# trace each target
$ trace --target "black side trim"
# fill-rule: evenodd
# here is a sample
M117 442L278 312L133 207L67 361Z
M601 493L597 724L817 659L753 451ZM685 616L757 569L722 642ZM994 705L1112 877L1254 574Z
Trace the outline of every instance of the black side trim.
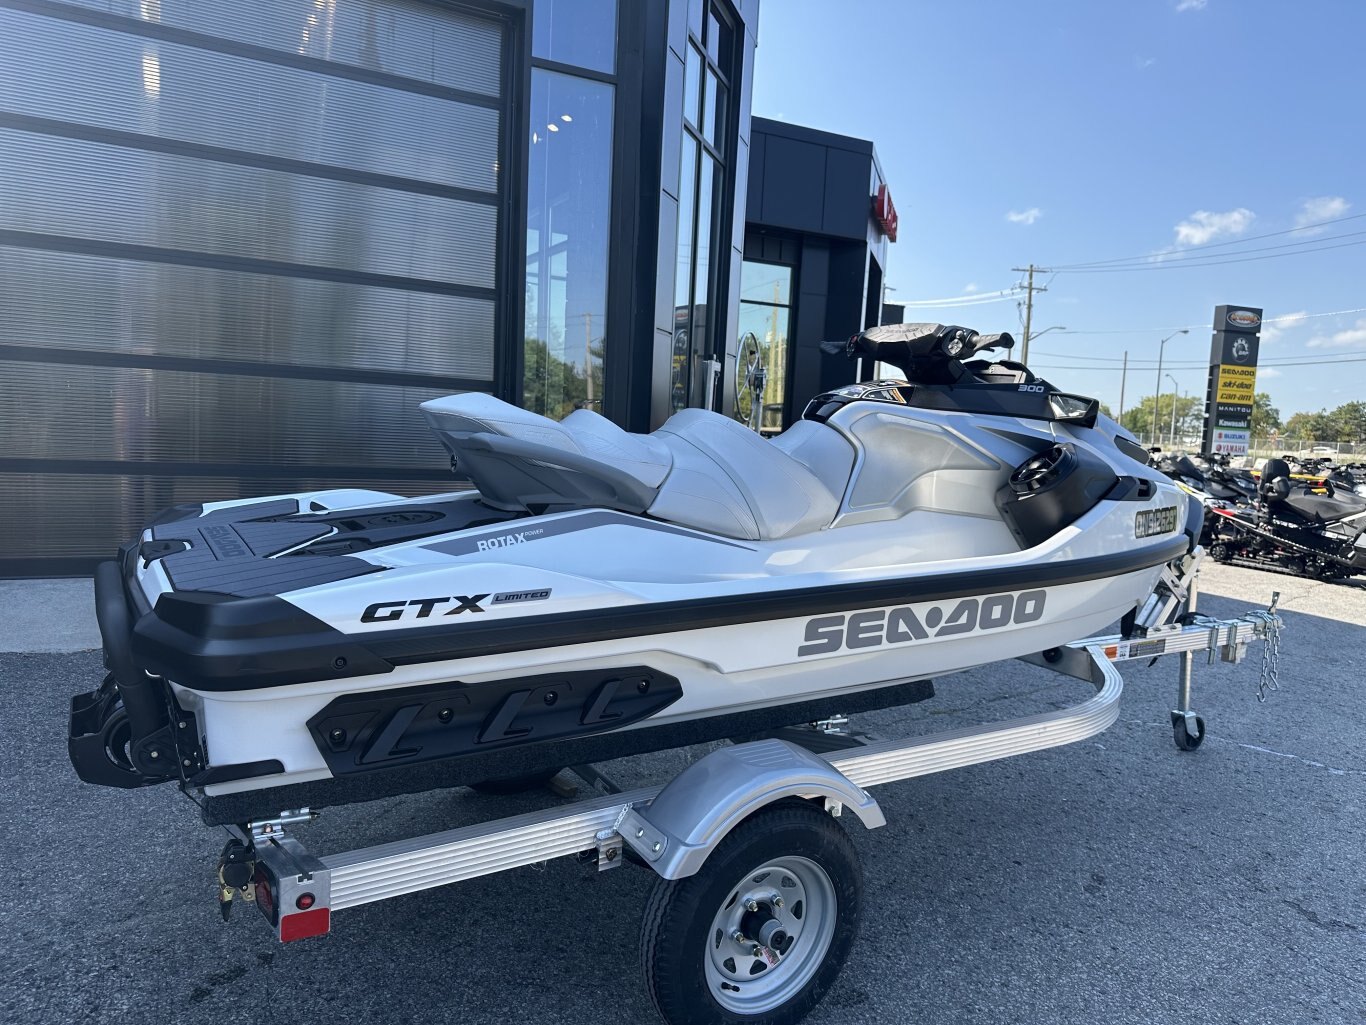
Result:
M346 635L276 596L238 599L198 594L163 594L152 615L144 617L134 629L133 651L146 668L189 688L212 691L245 690L322 679L388 672L396 665L456 659L631 637L914 602L951 600L978 594L1070 584L1120 575L1161 565L1186 553L1189 541L1183 536L1142 548L1077 560L826 587L779 590L611 609L609 616L598 608L552 615L511 617L495 621L410 628Z
M367 772L386 765L408 765L456 757L478 751L599 733L640 721L658 713L683 695L678 679L641 665L619 668L520 677L474 684L454 682L346 695L335 699L308 721L308 728L333 775Z
M205 823L212 825L239 823L278 814L280 808L335 806L540 772L569 766L738 737L817 720L836 714L851 714L905 705L934 697L934 687L930 679L901 683L849 694L673 723L511 746L413 765L375 767L367 772L316 781L215 796L196 797Z
M391 672L393 665L332 627L276 596L237 598L202 592L162 593L151 613L142 617L131 630L134 657L146 670L191 688L211 690L246 690L328 678L345 678Z

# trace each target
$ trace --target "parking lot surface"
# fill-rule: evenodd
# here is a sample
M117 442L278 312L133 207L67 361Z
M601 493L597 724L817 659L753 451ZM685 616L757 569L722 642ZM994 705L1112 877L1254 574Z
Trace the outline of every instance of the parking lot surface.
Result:
M836 987L809 1021L813 1023L1366 1022L1366 590L1214 565L1203 575L1202 609L1218 616L1240 613L1282 590L1285 622L1279 692L1256 701L1260 648L1242 665L1196 666L1196 708L1208 723L1209 740L1194 754L1175 750L1168 718L1176 688L1176 660L1121 666L1127 685L1120 719L1108 732L1081 744L882 787L875 791L890 824L871 833L845 817L867 874L862 935ZM259 1023L411 1022L640 1023L656 1020L640 984L638 927L651 876L637 867L604 873L566 859L340 913L329 937L279 946L253 909L240 907L226 926L219 921L211 873L223 836L201 825L194 807L169 786L122 792L80 784L67 763L64 739L67 698L99 683L99 655L79 652L0 654L6 742L0 750L0 821L4 822L5 899L0 904L5 956L0 964L0 1021L38 1025L83 1022ZM1047 710L1088 696L1085 687L1012 662L940 680L931 702L860 717L856 724L884 736L933 731ZM330 811L297 834L318 854L429 832L554 802L549 792L502 800L459 789ZM675 772L689 753L673 752L611 767L627 784Z

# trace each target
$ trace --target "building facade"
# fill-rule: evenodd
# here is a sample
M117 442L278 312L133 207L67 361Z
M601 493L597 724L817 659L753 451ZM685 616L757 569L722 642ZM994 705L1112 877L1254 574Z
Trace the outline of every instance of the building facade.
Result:
M451 3L386 0L77 0L0 4L0 383L0 575L85 572L165 505L336 485L359 485L407 493L450 488L452 479L416 408L426 397L480 389L553 416L585 404L638 431L703 394L686 379L675 401L664 380L688 378L667 344L647 344L684 295L693 363L725 353L726 295L738 270L757 0L531 0Z
M766 430L792 417L792 397L852 376L811 347L831 331L851 333L868 320L844 287L858 279L860 297L879 291L886 243L854 253L854 206L865 224L880 175L870 145L829 135L819 223L795 212L805 198L775 193L763 163L785 129L770 122L754 137L749 113L759 0L0 0L0 494L0 576L84 574L165 506L341 485L415 494L453 488L445 457L416 410L427 397L479 389L553 417L587 406L638 432L691 405L733 413L744 396L741 342L763 319L745 295L772 292L752 266L791 268L792 351L783 350L782 414L767 413ZM745 221L757 197L764 214Z
M821 341L846 339L867 327L889 322L883 302L889 244L895 240L898 218L872 142L756 117L752 121L746 228L738 304L738 331L741 348L757 348L766 369L759 428L763 434L778 433L800 417L806 402L820 392L854 381L856 369L845 356L821 352Z

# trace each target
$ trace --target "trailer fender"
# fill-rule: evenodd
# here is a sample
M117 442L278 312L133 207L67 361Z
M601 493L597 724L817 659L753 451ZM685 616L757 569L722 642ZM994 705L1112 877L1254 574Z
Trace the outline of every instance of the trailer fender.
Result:
M617 832L664 879L679 879L695 874L732 828L760 808L787 797L820 798L834 815L847 806L868 829L885 825L886 819L876 800L822 758L783 740L769 739L715 750L674 777L648 806L627 809L618 821Z

